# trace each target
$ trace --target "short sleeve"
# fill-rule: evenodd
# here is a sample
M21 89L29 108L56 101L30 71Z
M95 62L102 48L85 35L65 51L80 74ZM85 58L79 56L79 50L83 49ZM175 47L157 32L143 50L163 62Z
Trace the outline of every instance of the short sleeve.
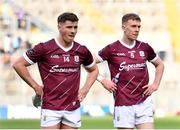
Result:
M36 45L32 48L26 51L25 55L24 53L24 58L31 64L38 62L42 60L45 52L45 50L43 46L43 43L40 43Z
M148 55L147 60L150 61L151 61L155 58L156 58L157 55L152 47L148 44L147 45L147 49Z
M108 60L110 56L110 45L107 45L107 46L103 48L103 49L98 52L98 54L102 59L103 60Z
M92 52L88 51L90 50L85 47L85 54L84 52L85 56L84 54L85 59L84 57L85 60L83 62L84 67L87 68L91 68L95 63L95 62L91 53Z

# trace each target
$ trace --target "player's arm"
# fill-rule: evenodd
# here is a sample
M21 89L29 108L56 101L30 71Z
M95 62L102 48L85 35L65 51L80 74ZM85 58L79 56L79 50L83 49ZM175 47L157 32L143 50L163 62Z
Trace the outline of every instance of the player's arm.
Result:
M22 56L13 63L13 67L14 69L17 73L29 86L33 88L36 93L36 94L41 95L42 95L42 86L38 85L38 84L31 76L27 68L30 64L25 60L23 56Z
M164 65L161 59L159 57L154 61L152 61L152 63L155 67L155 77L153 83L151 85L147 85L143 87L146 88L147 86L147 88L144 93L146 95L150 95L155 91L157 90L159 86L163 75L164 69Z
M78 98L80 102L81 101L86 97L86 96L94 82L95 82L99 71L98 72L98 68L96 64L93 65L93 66L89 68L85 68L88 73L87 76L85 83L81 89L80 89Z
M117 85L113 82L112 81L107 79L103 76L100 74L98 74L97 79L97 81L101 83L105 89L112 93L112 92L116 91L117 87ZM103 62L103 60L98 56L100 55L94 54L93 56L97 64Z

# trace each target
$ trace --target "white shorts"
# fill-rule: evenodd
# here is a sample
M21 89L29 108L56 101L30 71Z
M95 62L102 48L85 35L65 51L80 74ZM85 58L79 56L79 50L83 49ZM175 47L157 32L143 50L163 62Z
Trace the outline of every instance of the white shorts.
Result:
M62 123L69 126L76 128L80 127L81 125L80 108L77 109L73 111L68 111L60 110L62 111L54 110L42 109L41 112L41 127L47 127L52 126Z
M153 106L152 97L148 97L145 101L139 104L130 106L116 106L114 110L114 127L119 128L134 128L135 126L136 125L146 123L153 123L154 120L153 115L154 115L153 110Z

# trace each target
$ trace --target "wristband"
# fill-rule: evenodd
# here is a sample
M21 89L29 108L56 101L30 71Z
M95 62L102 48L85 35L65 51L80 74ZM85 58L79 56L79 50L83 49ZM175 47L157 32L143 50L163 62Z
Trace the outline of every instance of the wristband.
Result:
M101 82L104 78L103 76L99 75L98 74L97 81Z

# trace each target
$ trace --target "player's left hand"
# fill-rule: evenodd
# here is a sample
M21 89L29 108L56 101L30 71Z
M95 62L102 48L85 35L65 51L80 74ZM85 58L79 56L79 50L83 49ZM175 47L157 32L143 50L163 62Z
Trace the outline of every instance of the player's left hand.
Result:
M146 85L142 88L146 88L146 89L143 94L148 96L149 95L150 95L155 91L157 90L158 86L154 84L150 84L152 85Z

